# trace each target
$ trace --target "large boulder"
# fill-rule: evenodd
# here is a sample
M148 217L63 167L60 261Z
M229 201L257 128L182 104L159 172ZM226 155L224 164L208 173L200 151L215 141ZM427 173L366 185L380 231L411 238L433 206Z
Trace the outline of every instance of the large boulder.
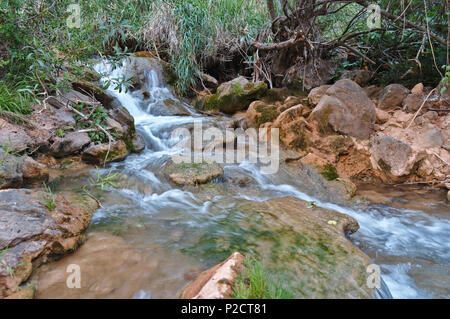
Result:
M54 200L56 207L51 211L45 205L44 198L49 195L42 192L24 189L0 190L0 298L19 292L19 285L27 280L34 268L52 257L72 251L83 241L83 233L89 225L92 214L97 208L97 201L72 193L67 193L56 195Z
M84 147L91 143L91 139L87 133L72 132L61 138L56 138L50 148L50 152L53 156L58 157L62 157L73 154L80 153Z
M325 94L318 104L311 113L311 118L317 122L321 131L324 133L332 131L352 136L357 138L364 139L369 138L376 120L376 112L373 102L367 96L363 89L353 81L344 79L337 82L327 90Z
M293 197L285 197L259 202L247 202L236 208L239 212L259 216L261 224L268 225L274 234L284 234L285 240L275 247L277 259L267 259L262 261L268 268L280 266L281 263L289 262L289 267L292 267L292 275L289 279L289 285L293 291L294 297L321 298L374 298L374 290L367 287L367 266L371 264L370 258L351 243L346 236L356 232L359 228L357 221L351 217L337 212L315 206L314 203L309 203ZM267 251L267 243L261 243L258 248Z
M311 90L308 96L308 99L311 106L314 107L317 105L325 94L327 90L332 86L330 85L325 85L318 87Z
M203 97L196 103L196 107L206 111L213 110L231 114L240 111L245 110L249 107L250 103L263 97L267 90L267 84L263 82L251 83L245 77L241 76L229 82L222 83L217 89L217 93Z
M404 99L407 97L410 92L407 88L399 84L392 84L385 87L380 95L378 104L378 108L385 110L392 110L401 107Z
M371 141L372 146L370 151L371 153L371 157L372 165L382 171L388 176L401 177L409 174L414 166L421 158L417 156L409 145L393 138L389 136L376 136Z
M227 299L232 296L234 283L244 267L244 256L238 252L234 252L231 256L221 263L203 272L190 284L184 289L181 295L181 299Z

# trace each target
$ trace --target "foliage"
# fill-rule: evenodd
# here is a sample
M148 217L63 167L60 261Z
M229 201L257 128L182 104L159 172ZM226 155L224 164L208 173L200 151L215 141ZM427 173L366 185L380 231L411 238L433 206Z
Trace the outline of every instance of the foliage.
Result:
M442 94L449 88L450 84L450 66L443 66L443 68L445 71L445 75L441 81L442 88L440 93Z
M56 208L56 204L55 197L51 188L44 182L43 183L43 184L45 191L43 195L41 195L41 198L45 207L52 211L53 210Z
M244 263L245 269L240 274L235 283L232 298L239 299L292 299L294 294L287 288L285 284L279 281L276 281L272 275L267 270L257 259L251 257L246 259Z
M323 166L321 172L320 172L322 176L324 176L327 180L331 181L336 179L340 177L339 176L336 169L332 164L328 163L327 164Z
M108 187L112 187L116 189L117 185L114 181L119 175L119 173L112 173L111 169L107 174L103 176L100 172L100 170L97 166L96 176L95 180L91 178L90 179L91 186L101 188L101 190L103 190Z
M89 136L94 143L99 144L107 141L107 137L105 133L98 129L97 125L99 125L104 128L105 128L106 121L108 114L105 108L101 105L88 105L84 103L79 103L75 108L86 116L82 117L81 115L77 114L74 115L78 128L83 129L91 129L88 133Z

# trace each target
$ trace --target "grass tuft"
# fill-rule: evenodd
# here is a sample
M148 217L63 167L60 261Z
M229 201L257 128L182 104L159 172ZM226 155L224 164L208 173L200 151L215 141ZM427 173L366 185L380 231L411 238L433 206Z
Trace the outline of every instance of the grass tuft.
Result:
M257 259L250 257L245 260L244 264L245 268L237 279L234 288L232 298L239 299L293 299L293 294L287 286L283 282L277 281Z

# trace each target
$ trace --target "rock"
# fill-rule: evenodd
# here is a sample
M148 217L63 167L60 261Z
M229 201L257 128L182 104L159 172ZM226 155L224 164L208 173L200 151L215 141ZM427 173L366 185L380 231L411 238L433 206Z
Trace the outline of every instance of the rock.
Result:
M440 148L444 143L444 137L440 129L431 129L420 135L421 144L424 149L427 148Z
M29 277L33 269L50 258L74 250L83 239L83 233L89 225L92 214L97 208L96 201L74 193L66 193L55 196L56 207L52 212L43 205L43 192L24 189L0 190L0 251L2 251L0 266L0 297L5 297L19 292L19 285ZM10 276L9 269L13 272L15 276Z
M222 83L217 89L215 94L206 96L202 98L196 103L196 107L205 111L212 110L220 111L226 113L232 114L238 111L246 110L249 107L250 103L263 97L267 90L267 84L263 82L251 83L244 77L241 76L229 82Z
M32 182L41 182L47 180L49 173L47 166L40 163L28 156L24 156L24 159L22 163L22 174L24 181L29 183Z
M424 99L424 98L423 94L410 94L404 99L403 104L403 109L409 112L415 112L422 106Z
M0 147L0 189L15 187L20 187L23 182L23 175L21 167L21 159L18 157L13 155L6 152Z
M171 160L167 165L164 170L165 175L167 175L172 182L178 185L194 185L207 183L213 179L223 175L224 172L222 167L218 164L214 162L210 164L205 162L201 163L184 163L176 164Z
M109 116L106 119L106 127L109 129L113 129L115 132L123 135L126 134L125 130L119 122Z
M276 102L281 102L288 98L290 94L288 89L284 87L282 88L273 88L268 90L263 99L263 101L268 103L269 104Z
M0 118L0 147L4 147L8 148L13 151L20 152L26 150L32 143L32 139L27 133L21 126L12 124Z
M302 158L301 158L300 162L305 165L312 165L318 167L322 167L328 164L328 161L312 153L309 153L309 154Z
M342 133L361 139L365 139L369 138L376 120L376 112L372 101L367 96L360 86L351 80L340 80L327 90L325 95L311 113L311 118L317 122L321 131L324 133L331 131Z
M308 96L308 99L311 106L314 107L319 103L321 99L325 94L327 90L332 86L330 85L324 85L319 87L318 87L311 90Z
M447 201L450 202L450 191L448 191L447 194Z
M341 75L340 79L347 79L351 80L355 82L359 85L362 86L366 84L371 80L373 76L373 72L366 70L344 70Z
M161 100L151 104L150 110L151 114L159 116L179 116L190 115L190 113L186 107L181 101L169 98Z
M372 100L378 100L379 97L383 89L375 85L372 85L368 87L363 88L368 97Z
M372 139L371 158L373 166L388 174L391 174L396 177L404 176L409 174L414 165L418 160L409 145L404 143L389 136L377 136Z
M383 124L387 122L390 119L391 115L389 113L378 108L376 108L376 120L377 124Z
M311 111L305 106L301 105L297 105L286 110L279 115L275 121L273 125L274 128L279 128L280 139L285 145L294 149L301 150L305 150L308 145L308 137L310 134L308 131L310 126L304 118Z
M260 223L268 225L274 234L282 233L288 236L277 248L277 260L268 259L263 263L270 268L272 263L277 264L288 261L293 270L293 276L289 278L289 284L293 289L294 297L323 298L374 298L374 290L367 287L367 266L371 264L370 258L351 243L346 236L356 232L359 228L357 221L351 217L337 212L322 208L293 197L285 197L259 202L248 202L237 208L239 212L260 216ZM261 243L263 250L265 244Z
M184 289L181 295L181 299L229 299L232 295L234 282L244 267L243 263L244 261L244 256L238 252L234 252L231 256L221 263L203 272L190 284Z
M385 110L392 110L398 107L401 107L404 99L408 96L409 90L403 86L399 84L393 84L385 87L381 94L379 99L378 108Z
M422 94L424 89L424 85L421 83L419 83L415 85L411 91L411 94L415 94L418 95Z
M267 104L262 101L256 101L251 103L246 113L246 117L247 125L251 127L259 128L262 124L269 122L273 122L277 118L280 113L275 105L271 104Z
M74 154L80 153L84 147L91 143L91 139L87 133L72 132L61 138L57 137L53 143L50 148L50 153L54 156L58 158L63 157Z
M288 96L284 101L282 107L283 111L295 106L302 104L302 105L306 105L310 102L308 102L308 98L303 97L292 96Z
M10 154L1 149L0 150L0 189L12 188L13 187L17 188L22 186L25 181L27 183L40 182L47 180L49 173L47 167L28 156L23 156L21 157Z
M6 297L5 299L34 299L35 293L35 288L33 287L27 286L29 287L25 287L18 289L20 290Z
M145 146L145 142L142 136L137 131L132 140L132 147L133 147L132 151L136 153L140 153L144 150Z
M93 145L89 146L82 154L82 158L85 162L97 164L101 164L105 162L106 157L106 163L116 161L120 161L124 159L129 153L126 145L123 140L119 140L111 143L110 149L109 144L105 144Z

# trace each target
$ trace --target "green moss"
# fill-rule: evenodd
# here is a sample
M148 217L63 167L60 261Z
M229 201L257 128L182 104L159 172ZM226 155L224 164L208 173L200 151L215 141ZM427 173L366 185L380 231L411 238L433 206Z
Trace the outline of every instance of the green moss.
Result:
M262 115L258 115L255 117L255 121L258 127L259 127L263 124L269 122L273 122L278 116L280 114L278 110L272 105L267 106L263 104L260 104L255 108L257 112L261 114Z
M319 173L323 176L330 181L335 180L340 177L339 176L336 169L332 164L328 163L322 167L322 171Z
M162 62L163 70L163 74L166 80L169 85L174 86L176 85L178 81L178 77L175 71L169 64L163 63Z

